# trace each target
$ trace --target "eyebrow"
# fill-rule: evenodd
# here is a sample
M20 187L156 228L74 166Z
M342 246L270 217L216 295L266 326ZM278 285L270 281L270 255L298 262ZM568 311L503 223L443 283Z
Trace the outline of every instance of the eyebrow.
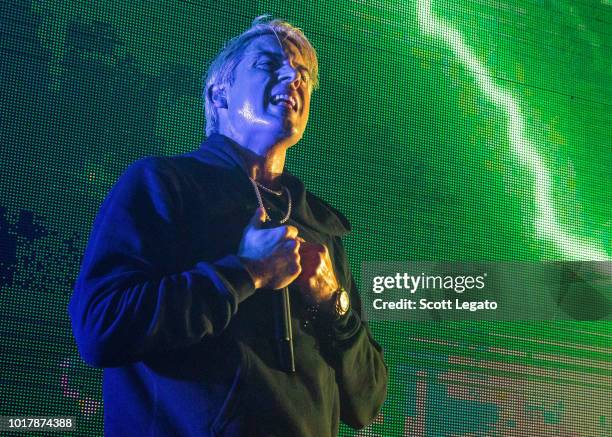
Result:
M252 55L265 55L271 57L278 58L276 59L281 58L284 56L279 53L263 49L255 49L249 54Z

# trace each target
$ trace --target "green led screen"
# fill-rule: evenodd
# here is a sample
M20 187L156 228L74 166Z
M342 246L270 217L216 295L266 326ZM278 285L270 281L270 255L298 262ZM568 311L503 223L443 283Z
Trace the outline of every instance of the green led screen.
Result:
M319 52L321 87L313 95L309 125L302 141L288 153L288 166L313 191L345 213L354 227L345 244L358 282L363 261L480 261L611 260L612 254L612 2L608 0L532 0L256 1L250 2L201 0L156 2L5 0L0 3L0 416L76 416L78 435L103 435L101 372L82 363L73 341L66 309L95 213L116 179L132 161L147 155L172 155L196 149L203 138L204 117L200 98L202 73L223 42L244 30L256 16L266 12L287 19L302 28ZM360 432L342 426L340 435L387 436L612 436L612 333L609 321L544 323L494 322L371 322L373 333L384 348L391 375L388 397L378 420Z

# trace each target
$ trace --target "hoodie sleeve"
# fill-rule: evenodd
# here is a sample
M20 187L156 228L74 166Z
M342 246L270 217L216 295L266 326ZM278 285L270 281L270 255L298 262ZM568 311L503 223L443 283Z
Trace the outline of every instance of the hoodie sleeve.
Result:
M180 220L182 204L181 191L175 176L163 158L146 158L131 165L115 185L103 203L94 224L68 309L76 342L82 357L88 364L98 367L120 366L143 359L149 354L164 352L198 343L203 337L218 335L228 325L240 302L255 292L252 280L236 256L229 256L214 262L200 262L185 271L172 271L181 255Z
M351 309L345 317L332 323L331 327L326 328L329 333L326 348L336 371L336 377L340 392L341 408L341 420L355 429L363 428L372 422L378 414L386 397L387 389L388 369L384 361L382 348L374 339L366 322L362 320L361 301L341 241L337 237L336 265L342 265L348 284L347 290L351 298Z

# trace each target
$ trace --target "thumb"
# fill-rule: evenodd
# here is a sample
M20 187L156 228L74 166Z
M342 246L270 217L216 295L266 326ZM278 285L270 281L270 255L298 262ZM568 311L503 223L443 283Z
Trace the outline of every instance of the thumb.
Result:
M266 221L267 217L267 215L264 208L262 207L258 207L255 211L254 215L253 216L249 222L248 226L259 228Z

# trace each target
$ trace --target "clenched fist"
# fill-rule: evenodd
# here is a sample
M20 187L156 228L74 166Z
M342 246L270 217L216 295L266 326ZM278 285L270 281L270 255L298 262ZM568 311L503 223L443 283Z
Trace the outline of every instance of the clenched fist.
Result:
M254 216L245 228L239 248L238 255L242 263L251 276L256 288L282 289L292 283L301 272L300 261L300 244L302 240L298 236L298 229L292 226L281 226L274 228L261 228L266 216L264 210L260 207L256 211Z
M325 245L306 242L304 240L299 248L299 252L301 263L301 273L295 281L294 285L296 285L305 299L310 304L320 304L330 301L334 293L339 287L334 271L329 252Z

